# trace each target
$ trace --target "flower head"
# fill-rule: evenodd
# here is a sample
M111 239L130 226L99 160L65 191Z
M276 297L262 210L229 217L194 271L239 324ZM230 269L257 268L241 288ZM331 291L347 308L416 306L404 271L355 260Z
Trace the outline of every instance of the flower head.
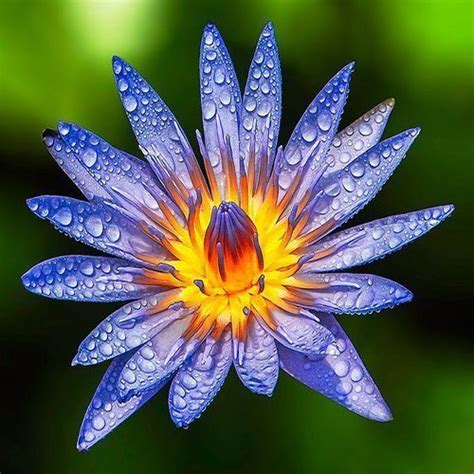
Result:
M369 202L391 175L420 131L414 128L379 141L395 102L387 99L337 134L337 129L348 93L353 63L336 74L308 106L285 147L276 147L281 113L281 79L278 53L272 25L268 23L260 36L243 96L223 40L213 24L205 28L201 47L200 68L204 139L196 132L204 171L177 121L155 91L129 64L114 56L113 68L120 97L146 161L114 148L96 135L73 124L60 123L57 131L45 130L44 141L49 151L86 197L85 201L59 196L41 196L28 200L29 209L69 236L113 256L109 257L63 256L38 264L23 276L23 284L30 291L53 298L80 301L131 301L101 322L81 344L72 364L90 365L113 359L89 406L80 431L78 448L87 450L170 382L169 399L170 414L177 426L187 426L204 411L222 385L232 364L244 385L257 394L272 395L280 367L305 384L359 414L378 421L391 420L391 413L351 343L332 314L369 314L411 300L411 292L399 284L379 276L344 272L349 268L385 256L432 229L452 212L452 206L442 206L390 217L334 232Z

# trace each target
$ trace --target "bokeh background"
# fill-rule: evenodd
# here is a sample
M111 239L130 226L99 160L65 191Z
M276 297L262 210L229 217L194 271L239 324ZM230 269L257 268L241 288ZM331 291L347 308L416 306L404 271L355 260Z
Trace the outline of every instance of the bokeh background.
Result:
M243 2L164 0L62 0L24 1L3 0L0 4L0 118L1 128L0 219L0 373L2 401L0 428L0 472L5 473L268 473L468 473L474 470L474 392L472 339L473 91L473 1L372 1L248 0ZM82 416L105 367L71 368L69 364L81 339L116 306L66 303L43 299L23 291L18 277L37 261L58 255L92 252L58 233L26 210L25 198L40 194L80 195L43 148L40 133L60 120L72 121L93 130L117 146L135 154L138 150L116 93L110 67L111 55L117 54L134 64L166 100L190 136L201 123L198 89L198 50L201 31L208 21L216 22L225 38L243 84L260 28L270 19L275 23L282 60L284 87L282 143L313 96L339 68L354 59L357 65L342 126L347 124L380 101L393 95L398 101L387 130L388 135L419 124L423 131L406 160L370 206L356 217L357 222L438 204L455 203L458 209L450 220L401 252L372 265L368 271L398 280L416 293L413 303L372 317L340 317L394 413L395 421L382 425L358 417L282 374L274 398L260 398L243 389L234 373L204 416L186 431L176 429L168 418L165 391L158 396L87 454L76 452L75 443Z

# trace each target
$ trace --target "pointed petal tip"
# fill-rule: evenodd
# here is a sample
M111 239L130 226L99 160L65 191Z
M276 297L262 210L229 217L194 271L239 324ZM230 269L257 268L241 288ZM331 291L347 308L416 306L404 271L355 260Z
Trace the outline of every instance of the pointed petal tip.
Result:
M405 294L406 295L402 296L401 301L403 303L407 303L412 301L414 297L414 293L407 289L405 289Z
M112 65L115 65L117 63L123 64L127 64L125 60L124 60L120 57L116 55L113 55L112 58Z
M265 25L263 29L263 31L265 31L269 32L274 33L275 27L274 29L274 25L272 21L268 21Z
M393 108L396 102L395 98L390 98L386 100L385 99L384 104L387 106Z
M270 398L273 396L275 387L271 387L271 389L262 391L262 392L258 394L265 396L266 396Z
M175 426L179 429L187 429L189 425L186 425L183 421L182 419L176 417L171 409L169 409L169 414L172 421Z
M24 288L25 289L31 292L33 292L33 289L29 283L29 279L30 271L32 270L29 270L23 274L20 278L22 284Z
M57 125L57 129L60 135L67 135L74 124L64 121L59 121Z
M33 198L29 198L25 201L27 206L33 213L37 214L38 209L39 205L40 197L31 197Z
M456 207L452 204L448 204L440 207L444 208L443 209L443 218L447 218L448 217L454 212L455 208Z
M434 207L425 209L424 211L433 211L431 212L437 211L437 215L432 214L432 218L435 220L432 224L432 227L435 227L446 219L451 216L455 209L455 206L452 204L447 204L443 205L437 206ZM422 211L419 212L423 212L423 209Z
M221 38L221 35L216 25L215 24L211 22L206 25L203 31L202 39L201 44L210 47L214 44L214 37ZM213 36L208 36L211 35Z
M127 62L120 57L115 55L113 56L112 57L112 67L115 78L117 78L122 74L122 70L126 67L132 67Z
M78 440L76 444L76 449L80 452L87 452L89 448L89 446L87 446L85 442L84 442L79 439Z
M347 87L349 82L350 82L352 74L355 68L355 61L352 61L339 70L332 80L341 80L346 83L346 87Z
M207 23L204 29L204 32L213 32L218 30L216 26L213 22L208 22L210 23Z
M393 420L393 416L391 411L386 403L377 403L371 407L367 417L372 420L379 422L389 422Z
M42 137L43 142L45 142L46 146L50 146L49 142L48 144L48 139L53 138L53 139L57 137L58 133L56 130L47 128L43 130L41 135Z

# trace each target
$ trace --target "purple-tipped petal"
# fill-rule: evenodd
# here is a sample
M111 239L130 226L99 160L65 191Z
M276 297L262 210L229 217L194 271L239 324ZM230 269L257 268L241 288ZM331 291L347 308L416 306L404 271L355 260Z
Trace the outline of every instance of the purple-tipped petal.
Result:
M263 329L253 317L248 326L243 359L241 363L237 360L234 360L234 366L239 377L243 384L250 390L255 393L263 395L271 396L277 383L279 370L279 360L276 345L273 336Z
M420 237L446 219L455 210L453 205L445 205L393 216L373 221L369 223L348 229L329 236L317 243L308 250L315 254L315 258L319 254L323 256L304 265L303 271L309 271L320 272L345 269L358 265L362 265L399 250L405 245Z
M332 331L337 340L338 354L315 357L292 351L278 343L281 368L305 385L362 416L380 422L386 422L392 420L392 414L350 340L334 317L328 314L317 314L323 324Z
M90 403L86 412L81 426L77 443L77 448L81 451L87 450L107 435L149 400L166 384L167 379L149 389L125 401L120 401L116 387L117 378L127 360L131 354L124 354L113 360L100 383Z
M182 129L174 116L160 97L133 67L118 57L113 57L113 69L120 98L138 142L147 159L151 162L156 170L163 166L174 171L188 189L193 189L188 170L189 158L188 152L191 148Z
M39 196L28 200L27 204L31 211L41 218L49 220L58 230L79 241L93 247L121 258L125 258L139 264L144 263L140 255L152 255L165 259L169 256L160 245L148 237L127 218L116 210L104 205L98 201L91 203L61 196Z
M181 337L189 324L188 318L186 318L172 322L138 350L125 365L118 378L118 387L120 395L124 398L147 389L157 383L159 383L177 370L193 353L203 341L195 339L188 341Z
M220 120L224 137L229 136L234 164L237 170L239 165L239 127L242 99L238 80L230 56L223 40L217 28L212 23L205 27L201 43L200 62L200 89L205 143L211 163L215 172L220 189L223 190L224 180L218 138L218 120Z
M323 164L336 132L349 91L349 83L354 63L350 63L338 72L324 87L313 100L298 123L290 138L278 167L279 177L279 186L283 192L288 188L299 170L306 165L307 169L296 196L296 201L303 196L307 189L311 187Z
M314 301L310 303L305 302L304 306L317 311L341 314L367 314L396 306L411 301L413 294L403 286L391 280L378 276L366 274L334 273L299 273L301 278L308 281L324 284L328 287L310 291Z
M204 412L221 388L226 378L232 363L232 348L230 331L226 331L218 341L208 338L193 355L184 364L177 372L171 384L169 394L169 409L172 420L179 427L186 427Z
M168 291L158 295L149 297L127 304L113 313L104 320L82 341L72 364L89 365L98 363L120 355L150 341L156 335L172 325L187 325L187 317L190 312L179 305L173 305L162 311L156 312L155 307L165 298L170 295Z
M321 179L315 190L315 203L312 210L312 218L307 227L308 230L319 227L332 219L336 221L334 228L340 226L359 211L375 196L392 174L406 154L409 148L419 133L418 128L408 130L381 142L364 153L343 169L329 174Z
M279 342L294 350L310 354L320 354L324 353L329 345L334 342L334 338L332 334L314 318L302 309L301 315L291 314L276 307L272 311L272 318L276 325L275 330L265 325L265 329Z
M91 175L84 167L82 162L77 158L58 132L54 130L47 129L43 133L43 141L49 152L53 158L84 195L87 199L91 200L96 197L101 198L108 198L109 194Z
M148 285L137 282L137 276L141 275L143 271L140 267L132 267L128 261L113 258L85 256L63 256L44 261L34 266L22 276L22 281L25 288L34 293L54 299L94 302L124 301L139 298L162 291L161 287Z
M329 166L329 171L332 172L346 167L349 163L379 142L394 106L395 102L394 99L388 99L373 108L336 135L332 142L327 155L325 161Z
M251 139L254 135L257 152L267 145L270 167L276 151L280 123L282 103L282 83L280 63L278 48L272 23L268 23L264 28L259 38L254 56L250 67L243 97L242 118L240 129L241 153L243 157L247 159ZM268 143L264 143L266 130L268 126Z

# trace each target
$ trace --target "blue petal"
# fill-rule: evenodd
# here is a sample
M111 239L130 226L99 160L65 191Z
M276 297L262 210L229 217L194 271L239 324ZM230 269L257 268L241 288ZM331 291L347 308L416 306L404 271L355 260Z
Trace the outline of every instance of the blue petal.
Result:
M132 267L128 261L113 258L82 256L64 256L51 259L37 264L22 276L22 281L25 288L34 293L56 299L92 302L100 302L121 301L140 298L151 294L155 294L161 291L160 287L137 283L135 278L142 274L143 270L138 267Z
M301 315L290 314L285 311L275 307L271 312L273 320L276 325L275 329L266 326L267 331L279 342L289 347L294 350L310 354L324 354L328 346L334 342L334 338L331 333L323 326L309 313L304 310L301 311Z
M181 322L189 313L179 305L172 305L167 309L157 312L154 308L165 298L170 295L170 291L161 294L152 296L127 304L113 313L100 323L81 343L72 364L89 365L98 363L120 355L141 345L152 339L159 331L166 331L167 327L173 325L176 321Z
M300 169L306 167L303 180L295 198L297 202L313 183L320 170L330 146L336 133L337 129L349 91L349 83L354 64L351 63L339 71L325 86L313 100L301 118L291 136L282 156L282 160L278 163L279 181L280 188L284 191L288 188Z
M234 366L239 377L243 384L251 391L258 394L271 396L277 383L279 370L279 360L276 345L273 336L263 329L253 317L248 326L243 359L241 363L234 359Z
M149 400L166 384L167 380L125 401L119 401L116 385L117 378L123 367L131 354L125 354L113 360L100 383L89 405L84 417L80 430L77 444L77 448L81 451L87 450L107 435Z
M39 196L28 200L27 204L31 211L43 219L47 219L60 231L81 242L108 253L142 264L145 263L141 256L146 255L153 255L163 259L167 259L167 254L159 244L149 238L121 213L96 201L90 203L66 197L56 196Z
M395 103L394 99L388 99L373 108L336 135L333 141L324 162L329 163L329 170L333 172L345 167L356 158L378 143L382 135Z
M292 351L281 345L278 346L281 367L292 376L312 389L317 391L363 417L382 422L390 421L392 417L390 410L381 395L350 340L334 317L328 314L317 314L323 324L332 331L337 340L339 354L317 358Z
M163 201L167 206L173 209L173 204L166 194L157 186L155 176L148 163L113 147L97 135L76 125L62 122L58 126L61 137L74 154L76 159L101 186L106 192L108 198L114 200L125 208L134 207L122 197L126 196L131 201L140 207L151 209L156 213L162 215L158 205L158 201Z
M401 133L379 143L364 153L343 169L330 174L320 180L315 189L315 196L313 204L311 222L307 225L308 229L320 227L331 219L335 220L334 228L343 224L366 205L377 193L389 178L403 158L419 132L416 128Z
M303 267L305 271L314 271L318 272L344 269L365 264L399 250L405 245L420 237L446 219L453 212L454 206L446 205L388 217L342 231L327 237L317 243L309 249L317 259L308 263ZM323 257L317 257L319 253Z
M264 28L260 36L250 68L243 98L242 119L240 128L241 154L247 158L251 137L255 135L255 143L257 151L265 146L264 139L265 128L269 126L268 139L269 156L271 165L276 148L280 124L282 101L282 83L279 53L272 23L268 23Z
M174 373L199 346L202 341L195 339L190 341L186 341L181 336L188 326L190 322L185 318L173 322L157 334L149 341L140 348L129 360L120 374L118 381L118 386L121 397L126 398L131 395L149 388Z
M174 171L188 189L193 188L188 171L190 145L176 119L169 109L159 96L134 68L120 58L113 57L113 68L117 85L121 100L133 130L140 146L147 159L154 165L154 169L159 170L161 164Z
M222 188L224 181L218 138L218 120L220 120L224 137L229 135L234 164L237 170L239 165L239 126L242 100L238 80L230 56L223 40L218 30L212 23L205 27L201 43L200 60L200 85L201 101L206 148L218 180L218 184Z
M87 199L92 200L94 197L105 198L109 197L108 192L94 179L83 165L73 153L71 149L64 141L57 131L47 129L43 133L43 141L51 155L68 176L86 197Z
M224 383L232 363L232 347L230 335L230 331L226 331L218 342L208 338L194 354L178 371L171 384L168 401L171 418L178 427L185 427L198 418L210 404Z
M411 301L413 294L400 284L385 278L368 274L328 273L303 273L299 275L302 279L313 282L326 284L327 287L311 291L314 301L309 305L304 302L304 305L316 311L329 312L340 314L365 314L389 308Z

